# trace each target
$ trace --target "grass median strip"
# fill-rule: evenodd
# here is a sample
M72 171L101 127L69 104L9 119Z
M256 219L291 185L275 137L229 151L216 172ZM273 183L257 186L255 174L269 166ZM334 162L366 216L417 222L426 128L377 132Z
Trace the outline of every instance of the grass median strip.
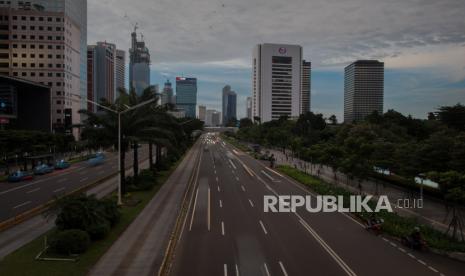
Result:
M46 276L63 275L71 276L78 275L86 275L92 267L99 259L111 246L144 208L146 206L182 160L182 157L167 170L158 172L157 183L152 190L146 191L137 191L131 192L131 199L139 201L139 204L132 206L125 206L121 208L121 218L118 224L113 227L108 235L103 239L92 243L88 250L84 254L80 255L78 261L74 262L64 262L36 261L35 257L44 248L44 237L52 232L49 232L37 238L31 242L7 256L0 262L0 275L13 275L17 276L28 275L48 275Z
M414 218L410 218L402 217L395 213L390 213L382 211L376 215L384 219L383 232L397 238L409 235L415 226L419 226L430 248L448 252L465 252L465 242L461 242L454 240L445 234L427 225L422 225ZM315 192L321 195L342 195L344 198L344 203L349 201L348 197L353 194L343 188L330 184L329 184L320 179L307 174L292 167L288 166L278 166L278 170L286 175L308 187ZM364 220L368 218L370 214L361 212L363 213L354 213L355 215ZM370 202L370 207L374 208L374 203Z

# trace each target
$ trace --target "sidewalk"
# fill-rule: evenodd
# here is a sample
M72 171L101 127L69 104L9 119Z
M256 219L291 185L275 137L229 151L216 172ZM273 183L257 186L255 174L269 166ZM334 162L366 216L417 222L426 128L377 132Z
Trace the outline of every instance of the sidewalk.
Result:
M347 176L339 171L335 174L331 167L314 164L295 158L290 154L285 154L281 151L270 149L263 149L263 151L268 151L275 156L277 165L288 165L306 173L320 178L329 183L337 185L345 188L356 194L362 193L376 196L381 195L387 195L394 208L399 200L411 198L411 192L390 184L380 181L376 183L370 180L363 181L360 186L354 181L347 182ZM451 219L451 213L447 210L445 205L440 200L427 196L423 196L423 208L396 208L394 209L399 215L407 217L415 217L422 223L427 224L440 231L445 232ZM418 193L414 194L414 198L419 199L420 195L419 190ZM465 221L462 211L462 221Z

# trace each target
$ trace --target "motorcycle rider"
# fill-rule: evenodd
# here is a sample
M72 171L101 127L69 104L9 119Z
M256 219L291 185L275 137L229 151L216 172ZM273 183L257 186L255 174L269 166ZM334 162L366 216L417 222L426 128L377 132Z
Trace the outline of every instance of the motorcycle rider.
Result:
M383 220L382 219L378 219L374 213L372 213L370 217L367 221L367 225L366 228L367 230L372 229L376 227L380 227L383 222Z
M275 159L274 154L271 154L270 159L269 157L270 164L270 168L273 168L274 166Z
M412 247L416 249L420 249L423 246L424 242L424 241L421 234L420 229L419 227L414 227L414 229L412 233L410 234L410 238L412 245Z

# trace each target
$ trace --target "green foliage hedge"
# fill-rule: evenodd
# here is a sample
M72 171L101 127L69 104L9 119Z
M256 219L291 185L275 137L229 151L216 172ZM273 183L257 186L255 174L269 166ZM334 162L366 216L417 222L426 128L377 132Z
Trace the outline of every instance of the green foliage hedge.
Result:
M51 237L49 241L50 249L54 252L65 255L76 254L84 253L88 248L90 244L90 238L87 232L81 230L75 229L70 230L58 231L54 233Z
M78 229L87 232L92 240L98 240L104 238L112 226L116 224L119 220L121 215L115 200L113 199L107 199L99 200L92 196L87 196L81 193L80 195L70 196L59 200L56 207L57 215L55 222L58 230L65 231L63 230Z

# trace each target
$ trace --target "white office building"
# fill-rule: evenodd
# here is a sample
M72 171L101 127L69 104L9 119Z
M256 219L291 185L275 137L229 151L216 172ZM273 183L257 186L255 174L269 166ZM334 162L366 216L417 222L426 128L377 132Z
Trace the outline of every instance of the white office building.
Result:
M278 119L282 116L287 116L291 118L297 118L302 110L301 92L302 62L302 47L298 45L274 44L258 44L253 51L253 71L252 76L253 80L252 113L253 117L260 117L261 122L265 122Z

